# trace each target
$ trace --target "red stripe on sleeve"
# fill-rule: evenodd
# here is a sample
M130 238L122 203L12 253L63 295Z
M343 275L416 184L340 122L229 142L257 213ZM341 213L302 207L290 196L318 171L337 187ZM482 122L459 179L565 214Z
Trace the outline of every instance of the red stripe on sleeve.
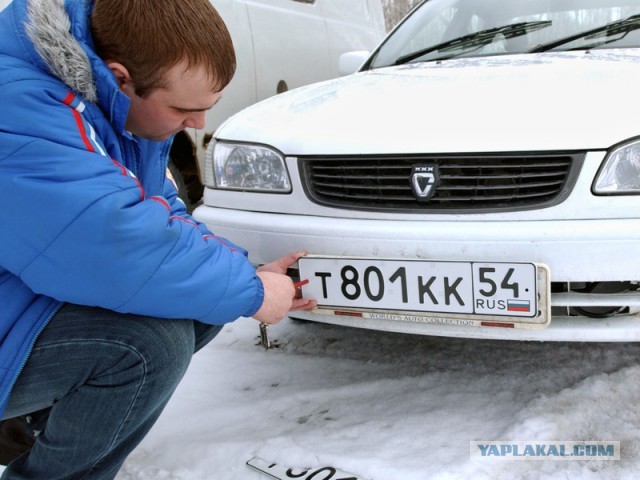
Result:
M71 92L69 92L63 100L63 103L68 106L70 107L72 103L75 98L74 94Z
M149 199L157 202L164 206L170 214L171 210L170 207L168 203L165 199L160 197L152 196L153 197L149 197Z
M208 234L203 236L203 239L208 240L208 239L212 239L223 245L233 252L238 252L238 250L229 245L217 236Z
M130 175L127 169L121 164L117 161L115 159L111 158L112 163L117 166L120 170L122 175L133 179L136 183L141 193L140 201L144 200L145 196L144 188L142 186L140 182L134 175Z
M121 171L122 175L127 176L129 176L125 167L121 164L112 158L111 160L113 164L117 166Z
M178 216L172 216L171 218L170 216L170 221L176 220L181 221L192 226L193 227L199 230L199 229L198 225L191 221L182 217Z
M96 152L88 137L84 125L82 118L80 114L76 109L71 106L72 102L75 100L75 96L70 91L64 99L63 98L63 103L69 107L72 111L76 125L86 149L91 152Z

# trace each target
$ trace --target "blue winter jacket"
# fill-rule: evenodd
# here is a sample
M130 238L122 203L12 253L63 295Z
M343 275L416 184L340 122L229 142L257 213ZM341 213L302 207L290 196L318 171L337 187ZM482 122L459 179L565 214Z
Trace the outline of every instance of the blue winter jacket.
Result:
M124 128L130 100L119 91L115 78L93 50L88 21L92 4L91 0L15 0L0 15L0 413L38 335L64 302L101 307L111 310L166 318L193 319L216 325L254 314L263 302L263 286L242 249L214 235L187 214L165 172L170 142L154 142L131 136Z

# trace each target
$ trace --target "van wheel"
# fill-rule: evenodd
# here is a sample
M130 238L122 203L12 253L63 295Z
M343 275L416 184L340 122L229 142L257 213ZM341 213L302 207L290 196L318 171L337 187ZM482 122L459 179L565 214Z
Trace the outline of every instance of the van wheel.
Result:
M169 172L174 181L174 183L177 187L178 195L185 204L187 212L191 214L193 207L189 198L188 190L184 179L181 172L174 162L172 158L169 159L168 168Z
M286 92L290 89L289 88L285 80L280 80L277 85L276 89L276 93L279 94Z

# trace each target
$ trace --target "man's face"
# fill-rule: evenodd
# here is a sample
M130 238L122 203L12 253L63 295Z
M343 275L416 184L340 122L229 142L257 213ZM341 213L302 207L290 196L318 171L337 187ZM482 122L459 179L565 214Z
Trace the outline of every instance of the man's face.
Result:
M133 81L121 81L121 90L132 100L126 123L126 129L133 134L150 140L161 141L186 128L203 129L205 124L205 113L217 103L223 93L213 91L213 83L202 66L186 70L185 64L178 64L170 69L165 76L165 85L161 88L156 89L144 98L136 95Z

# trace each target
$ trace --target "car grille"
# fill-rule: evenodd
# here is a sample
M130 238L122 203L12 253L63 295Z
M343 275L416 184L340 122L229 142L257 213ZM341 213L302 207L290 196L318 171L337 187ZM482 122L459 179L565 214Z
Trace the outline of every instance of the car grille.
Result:
M640 284L636 281L628 281L626 282L574 282L570 283L552 282L551 287L552 316L582 316L594 318L607 318L620 315L640 313Z
M387 211L432 212L448 212L454 210L460 213L469 212L540 208L559 203L570 193L583 160L584 154L553 154L459 156L413 156L409 157L381 156L299 157L299 164L306 193L315 203L340 208ZM437 183L430 198L419 198L412 183L412 178L415 166L436 169Z

